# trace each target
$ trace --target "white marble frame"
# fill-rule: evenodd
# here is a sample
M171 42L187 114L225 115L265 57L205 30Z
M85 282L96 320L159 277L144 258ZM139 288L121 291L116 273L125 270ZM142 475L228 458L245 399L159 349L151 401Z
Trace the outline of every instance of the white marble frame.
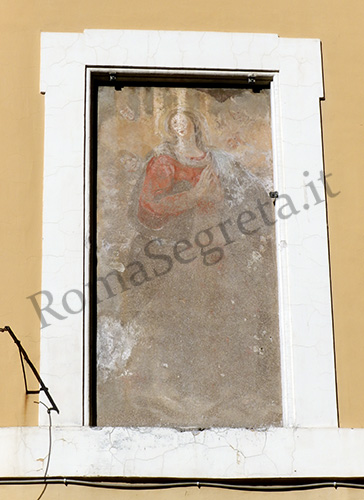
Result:
M87 202L88 105L88 81L92 68L139 68L143 71L164 68L174 71L238 71L251 75L262 73L272 76L272 117L275 189L291 197L300 213L285 220L277 218L277 251L279 274L280 328L281 341L284 436L293 435L293 428L337 428L337 417L330 286L325 202L319 203L307 210L302 209L304 204L313 201L312 191L304 186L313 179L319 196L324 200L324 186L318 179L323 168L319 101L323 94L320 40L282 39L276 35L223 33L87 30L83 33L42 33L41 90L45 95L45 127L42 289L50 291L54 297L53 308L68 318L60 320L47 315L50 325L41 330L41 374L60 408L60 415L54 415L54 423L68 435L73 432L89 433L87 426L87 313L68 314L64 309L65 293L70 290L83 291L87 302L88 289L84 282L88 264ZM137 447L154 440L153 435L163 434L163 449L168 450L168 435L172 452L176 444L176 430L139 429L131 431ZM231 429L226 431L236 443L241 439L259 444L266 431L256 430ZM129 470L128 475L178 476L179 462L174 469L164 465L147 474L136 462ZM224 470L207 469L204 463L196 463L192 477L224 477ZM259 466L256 470L236 469L236 475L251 477L270 475L269 470ZM90 434L101 449L110 429L100 429ZM98 475L103 466L86 461L79 474L90 475L90 469ZM77 292L69 292L66 301L75 311L80 308ZM212 429L203 432L203 439L211 443L220 431ZM199 445L196 441L183 456L187 460L193 456ZM122 451L115 447L110 453L126 461ZM47 425L47 417L40 407L40 424ZM115 429L115 433L129 436L131 429ZM281 469L277 458L276 468L278 477ZM310 171L307 179L302 175L305 170ZM270 431L279 436L279 429ZM117 475L115 466L111 475ZM214 455L211 444L210 458Z

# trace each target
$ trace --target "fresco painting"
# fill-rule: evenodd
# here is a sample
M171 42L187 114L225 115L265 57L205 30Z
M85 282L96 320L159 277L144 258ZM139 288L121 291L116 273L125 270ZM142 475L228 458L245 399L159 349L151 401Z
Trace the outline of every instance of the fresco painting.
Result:
M97 199L97 266L98 288L97 323L97 424L104 426L159 426L181 428L235 427L257 428L280 425L282 418L276 248L273 204L268 194L273 188L270 94L268 89L256 93L249 89L220 89L153 87L124 87L120 92L111 87L100 87L98 98Z

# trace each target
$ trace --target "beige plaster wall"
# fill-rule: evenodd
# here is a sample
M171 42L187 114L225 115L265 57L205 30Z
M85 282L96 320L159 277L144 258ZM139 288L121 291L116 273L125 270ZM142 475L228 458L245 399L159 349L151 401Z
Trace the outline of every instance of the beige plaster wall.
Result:
M8 323L19 336L33 361L39 367L39 323L30 302L26 297L40 290L41 262L42 155L43 141L43 98L39 93L40 32L45 31L71 31L82 32L85 28L191 30L276 33L283 37L320 38L323 44L326 101L322 104L326 173L333 173L329 183L334 191L341 190L341 195L329 200L329 219L340 420L341 426L364 427L364 400L362 393L364 370L361 358L364 353L362 286L364 282L364 268L362 261L364 242L361 213L364 209L364 199L362 195L364 144L362 139L364 122L364 77L362 31L364 4L361 0L305 0L258 0L254 2L246 0L185 0L181 2L137 0L131 3L124 0L31 0L0 0L0 60L1 64L0 91L1 224L0 297L0 327ZM37 405L33 404L34 396L25 397L17 349L4 334L0 334L0 426L37 425ZM326 493L311 493L312 498L326 498ZM96 492L94 498L109 498Z

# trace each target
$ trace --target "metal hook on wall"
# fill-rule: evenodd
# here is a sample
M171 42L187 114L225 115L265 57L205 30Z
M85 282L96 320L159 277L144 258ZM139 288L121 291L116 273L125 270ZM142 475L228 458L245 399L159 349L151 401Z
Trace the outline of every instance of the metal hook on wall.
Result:
M42 390L48 399L50 404L49 411L56 411L59 415L59 410L48 389L45 385L38 372L21 343L12 330L9 326L5 326L4 328L0 328L0 332L8 332L11 337L18 348L21 362L25 386L26 394L39 394ZM28 388L24 363L24 359L32 371L38 381L40 385L40 390L29 390Z

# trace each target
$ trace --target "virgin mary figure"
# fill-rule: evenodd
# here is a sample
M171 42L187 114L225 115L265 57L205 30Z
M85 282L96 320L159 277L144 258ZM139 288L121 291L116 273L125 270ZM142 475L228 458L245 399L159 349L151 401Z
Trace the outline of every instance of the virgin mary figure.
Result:
M178 108L170 112L165 121L166 132L171 137L170 141L164 143L153 151L148 160L142 189L139 197L138 218L144 227L155 230L160 230L176 223L176 219L183 215L185 221L197 216L209 216L210 220L213 215L221 217L224 210L235 208L251 197L255 202L258 196L262 196L264 189L260 180L240 165L238 161L230 154L207 145L204 139L207 135L207 126L203 127L204 120L195 112L182 108ZM187 225L191 226L191 219ZM251 191L255 192L253 198Z
M272 364L279 362L279 355L274 227L268 227L258 221L256 204L258 199L265 202L269 199L262 183L231 154L209 145L206 121L198 112L179 107L169 112L163 124L168 139L150 153L145 161L145 170L135 188L128 214L138 234L131 245L128 262L147 260L146 247L153 259L148 262L148 274L141 285L125 292L119 305L123 332L132 332L133 343L130 352L123 362L122 380L113 401L118 409L117 416L108 425L192 427L242 427L271 425L281 421L279 365L272 375ZM176 249L180 243L183 249L183 258L176 259ZM251 224L248 230L244 214L250 214Z
M120 425L215 426L264 425L280 419L279 398L272 397L257 422L255 401L267 393L280 393L276 376L270 376L270 360L277 359L276 287L268 288L267 283L275 283L275 249L274 228L257 223L242 233L239 228L242 222L241 214L256 213L256 200L267 201L268 197L262 183L232 155L208 144L207 128L202 117L195 111L177 107L165 118L165 129L168 139L147 156L145 170L135 193L134 203L129 210L139 233L132 246L128 262L135 260L145 261L146 244L155 258L154 276L124 296L122 320L132 324L139 337L125 366L129 381L120 385L120 406L128 408ZM183 260L173 260L175 245L179 242L184 246ZM168 258L170 265L167 272L163 272ZM230 384L232 379L239 379L239 383Z

